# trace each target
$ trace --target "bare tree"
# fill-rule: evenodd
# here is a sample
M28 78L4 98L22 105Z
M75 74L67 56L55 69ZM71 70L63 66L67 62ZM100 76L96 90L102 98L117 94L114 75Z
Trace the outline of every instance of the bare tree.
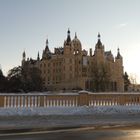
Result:
M132 86L132 90L135 91L135 88L137 84L137 78L136 74L130 74L129 78L130 80L130 82Z
M109 72L107 68L107 65L105 64L101 64L99 65L95 65L93 72L93 77L94 87L97 92L102 91L106 91L108 87L110 77Z

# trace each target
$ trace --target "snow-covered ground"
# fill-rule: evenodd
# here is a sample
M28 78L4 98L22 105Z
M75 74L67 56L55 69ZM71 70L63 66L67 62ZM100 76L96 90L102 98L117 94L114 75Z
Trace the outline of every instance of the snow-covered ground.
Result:
M23 108L25 107L19 108L0 108L0 116L40 116L57 115L109 115L114 114L118 115L123 114L140 114L140 106L94 106L96 107L90 106L91 107L86 106L82 106L80 107L50 107L42 108L44 107L28 108Z
M85 106L81 107L57 107L37 108L0 108L0 130L3 129L11 129L32 128L42 128L67 127L72 126L70 127L85 126L113 126L124 125L128 126L133 125L139 125L140 127L140 106L110 106L90 107Z

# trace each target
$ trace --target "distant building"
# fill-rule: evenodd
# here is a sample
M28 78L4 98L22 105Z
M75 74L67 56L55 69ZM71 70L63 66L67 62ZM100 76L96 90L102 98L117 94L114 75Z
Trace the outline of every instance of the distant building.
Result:
M123 69L123 59L121 55L120 56L119 48L116 58L112 55L111 51L105 51L105 48L101 41L100 36L100 34L98 34L98 39L96 44L95 47L94 54L90 48L89 54L89 56L86 50L82 49L82 45L76 34L73 40L71 40L70 31L71 30L68 30L67 35L67 37L64 43L63 47L55 48L53 53L50 51L48 43L48 38L46 41L46 45L44 50L42 54L42 58L40 60L39 54L39 52L36 60L30 59L26 59L26 55L24 51L23 54L22 66L25 71L30 67L38 67L41 71L42 78L44 79L44 86L49 90L61 90L65 89L68 90L77 89L94 90L95 84L94 80L95 70L98 66L105 65L107 69L108 77L109 81L107 82L105 87L105 91L116 91L120 92L124 91Z
M128 91L131 92L140 92L140 84L130 84L128 88Z

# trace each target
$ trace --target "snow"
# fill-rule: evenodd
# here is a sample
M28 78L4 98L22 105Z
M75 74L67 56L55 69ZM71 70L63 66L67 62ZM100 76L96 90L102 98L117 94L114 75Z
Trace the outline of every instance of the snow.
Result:
M5 95L6 96L11 95L12 96L16 95L21 96L28 96L32 95L30 96L37 95L77 95L85 93L90 94L98 95L102 94L100 95L104 94L105 96L105 94L109 95L112 94L110 95L114 94L119 95L117 94L124 95L128 95L126 94L131 95L140 95L140 92L92 92L84 90L78 91L74 90L76 91L72 90L74 91L56 91L52 92L54 91L40 92L36 92L22 93L7 93L9 94L5 93L0 93L0 95Z
M95 106L97 107L89 106L91 107L85 106L81 106L83 107L50 107L42 108L44 107L32 108L28 108L24 107L20 108L0 108L0 116L40 116L57 115L110 115L114 114L118 115L129 114L140 114L140 106Z

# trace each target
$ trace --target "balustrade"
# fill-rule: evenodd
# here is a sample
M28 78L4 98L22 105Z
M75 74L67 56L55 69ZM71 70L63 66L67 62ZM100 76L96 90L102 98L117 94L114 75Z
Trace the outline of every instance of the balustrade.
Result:
M109 94L105 93L99 94L98 93L94 94L90 94L86 93L82 94L81 93L78 95L0 95L0 107L9 108L17 108L23 107L27 108L34 107L62 107L73 107L86 105L87 106L113 106L120 105L129 106L136 105L140 105L140 94Z

